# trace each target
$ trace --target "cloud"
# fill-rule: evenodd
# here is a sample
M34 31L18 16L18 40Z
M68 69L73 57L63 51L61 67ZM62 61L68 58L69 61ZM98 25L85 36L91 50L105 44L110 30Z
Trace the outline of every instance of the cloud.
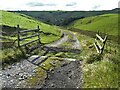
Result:
M72 11L77 10L75 11L86 10L84 11L93 10L110 10L116 8L118 8L118 4L119 0L1 0L0 5L0 10L35 10L40 11L47 10L45 11L50 10L63 10ZM120 8L120 4L119 2L119 6Z
M25 5L27 5L31 7L44 6L56 6L56 4L52 3L45 3L47 4L40 2L30 2Z
M120 0L118 3L118 8L120 8Z
M42 3L35 2L32 2L25 4L32 7L39 6L44 6L44 4Z
M49 4L45 4L45 6L56 6L56 4L52 3L47 3Z
M74 2L73 2L66 4L66 6L74 6L78 3Z
M93 9L98 9L102 6L100 5L95 5L95 6L91 8Z

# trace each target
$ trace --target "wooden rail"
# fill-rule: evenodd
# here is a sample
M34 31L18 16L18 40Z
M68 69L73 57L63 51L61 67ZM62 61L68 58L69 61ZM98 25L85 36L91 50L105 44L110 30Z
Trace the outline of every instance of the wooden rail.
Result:
M22 38L20 38L20 41L24 41L22 40L26 39L38 36L40 34L36 34Z
M38 41L40 39L35 39L37 40L33 40L21 45L21 46L25 46L34 42Z
M24 30L20 31L20 28L18 24L17 26L17 33L18 31L17 35L18 47L26 46L27 45L37 41L40 43L38 44L41 44L40 39L40 30L38 25L37 29L31 30ZM34 40L32 40L23 44L20 44L20 42L24 41L24 40L29 38L33 38L34 37L38 37L38 39ZM32 35L21 38L21 34L24 33L29 33L27 32L35 33L33 32L37 32L37 34L32 34Z
M107 34L104 39L100 36L101 35L96 34L96 37L94 45L96 49L97 53L102 54L104 49L104 47L106 43L107 39ZM98 43L101 42L103 44Z
M20 33L31 32L38 32L38 29L33 29L35 30L25 30L19 31Z

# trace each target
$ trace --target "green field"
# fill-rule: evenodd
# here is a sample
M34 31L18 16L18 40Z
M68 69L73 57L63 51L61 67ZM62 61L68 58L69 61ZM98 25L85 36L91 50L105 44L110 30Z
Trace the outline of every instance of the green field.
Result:
M101 15L89 17L82 19L77 20L70 25L69 28L75 28L83 30L95 31L95 32L99 31L103 33L105 33L111 35L116 35L114 36L118 35L118 14L104 14L102 15Z
M21 14L15 13L4 11L0 11L0 14L2 14L2 23L0 23L0 25L3 25L11 27L16 27L19 23L20 28L23 29L36 29L38 25L39 25L39 26L42 32L43 31L45 33L51 33L50 37L46 36L47 35L42 35L41 39L43 43L49 43L58 39L59 37L60 39L61 33L61 32L59 28L54 26L51 26L49 25L36 20L34 18Z

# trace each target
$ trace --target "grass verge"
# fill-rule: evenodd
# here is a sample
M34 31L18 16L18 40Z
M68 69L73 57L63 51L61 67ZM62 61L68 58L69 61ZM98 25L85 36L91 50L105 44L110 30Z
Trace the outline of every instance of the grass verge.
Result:
M118 88L118 84L119 80L118 75L119 75L118 70L119 70L118 65L118 63L120 63L119 57L119 53L118 48L115 48L115 46L120 46L116 43L111 44L113 45L108 44L109 42L108 40L107 43L107 47L106 45L103 53L101 56L97 54L95 49L93 45L94 41L94 39L84 35L79 34L81 33L76 33L79 35L77 35L78 39L80 42L83 48L83 50L80 55L82 58L83 62L82 66L83 72L83 79L84 83L83 84L83 88Z
M11 64L15 62L20 60L21 59L26 57L26 54L24 53L24 49L19 49L7 48L9 49L5 49L0 51L0 55L1 61L0 62L4 65L2 66L9 64Z

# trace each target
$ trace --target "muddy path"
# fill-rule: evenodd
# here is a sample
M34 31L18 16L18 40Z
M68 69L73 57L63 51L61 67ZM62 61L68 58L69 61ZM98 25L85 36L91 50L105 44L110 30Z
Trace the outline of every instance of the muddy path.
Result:
M42 88L81 88L82 82L82 70L80 66L81 66L81 65L80 61L72 61L68 63L63 63L65 64L61 65L61 67L56 69L49 73L44 85Z

